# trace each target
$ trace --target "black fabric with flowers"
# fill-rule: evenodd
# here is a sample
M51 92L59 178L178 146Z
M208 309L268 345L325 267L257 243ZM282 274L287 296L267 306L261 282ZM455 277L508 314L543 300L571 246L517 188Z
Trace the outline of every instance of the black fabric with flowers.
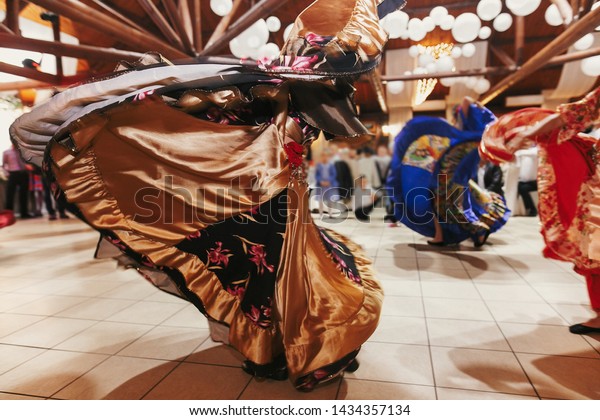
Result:
M330 256L344 275L357 284L361 285L362 281L352 253L343 242L334 240L328 233L326 229L318 228L319 230L322 241Z
M281 250L287 219L287 195L284 191L269 201L255 208L249 213L244 213L208 227L192 235L177 245L178 249L198 256L203 263L219 278L224 290L240 299L242 312L258 327L268 328L272 325L271 312L277 272L280 260L280 253L267 250Z

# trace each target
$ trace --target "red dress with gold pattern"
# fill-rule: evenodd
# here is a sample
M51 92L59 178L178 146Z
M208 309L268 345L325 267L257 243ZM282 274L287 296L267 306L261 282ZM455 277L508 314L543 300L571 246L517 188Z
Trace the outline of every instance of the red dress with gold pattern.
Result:
M539 213L546 247L543 252L546 257L574 263L576 271L586 277L592 307L596 310L600 310L600 166L597 161L599 140L587 135L579 135L599 122L600 106L600 87L578 102L559 106L556 112L560 114L564 123L563 127L537 136L533 140L537 141L540 159L538 173ZM485 156L502 161L511 155L506 146L512 132L522 127L536 124L554 113L548 110L529 108L505 115L499 119L497 123L489 127L484 134L481 151Z

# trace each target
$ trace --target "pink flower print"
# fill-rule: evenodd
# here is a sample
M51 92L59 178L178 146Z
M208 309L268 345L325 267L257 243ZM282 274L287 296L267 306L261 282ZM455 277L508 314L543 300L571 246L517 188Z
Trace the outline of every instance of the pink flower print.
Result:
M252 304L250 311L245 314L253 324L264 328L269 326L270 324L270 320L268 319L262 319L261 321L261 312L258 308L253 305Z
M319 46L323 44L326 40L326 38L311 32L305 35L305 38L308 43L313 46Z
M316 54L311 56L297 56L291 64L291 68L294 70L310 69L316 64L319 58Z
M271 307L269 307L262 305L264 306L261 306L263 316L270 319L271 315Z
M200 238L201 236L201 231L199 230L195 232L190 234L186 237L188 240L191 239Z
M110 242L122 251L126 250L126 247L124 243L119 239L108 238Z
M250 246L249 253L252 257L249 260L253 262L257 267L257 271L259 275L263 274L264 269L272 273L274 270L274 266L267 263L266 260L266 253L264 249L264 245L258 244Z
M154 89L149 89L151 90L146 90L148 91L138 93L134 98L133 101L139 101L143 100L147 97L155 93Z
M226 254L231 251L227 249L222 249L222 242L215 242L216 248L211 248L208 252L207 250L208 258L209 262L218 266L222 264L226 268L229 262L229 258L233 254Z
M313 377L318 381L319 381L325 378L331 374L326 370L324 369L319 369L313 372Z
M240 299L243 299L246 290L245 287L238 285L232 286L234 287L228 286L226 290L229 294L230 294Z

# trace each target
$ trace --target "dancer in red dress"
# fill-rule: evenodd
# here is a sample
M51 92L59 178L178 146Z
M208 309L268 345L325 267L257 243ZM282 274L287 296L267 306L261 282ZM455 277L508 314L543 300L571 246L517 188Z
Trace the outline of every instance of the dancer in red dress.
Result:
M600 87L580 101L559 106L556 111L534 108L524 109L504 116L486 129L480 149L482 155L497 162L511 161L515 151L537 144L540 161L538 170L539 212L546 247L543 252L546 257L574 263L575 272L585 276L592 308L596 313L596 317L586 322L570 326L570 331L575 334L600 333L600 166L598 162L599 139L585 133L596 126L600 119Z

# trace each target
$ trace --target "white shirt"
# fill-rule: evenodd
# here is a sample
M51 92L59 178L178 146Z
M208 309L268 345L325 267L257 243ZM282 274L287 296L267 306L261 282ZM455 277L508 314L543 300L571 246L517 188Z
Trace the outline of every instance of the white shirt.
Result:
M519 182L528 182L537 180L538 162L538 151L537 146L529 149L516 151L515 155L517 158L517 164L519 167Z

